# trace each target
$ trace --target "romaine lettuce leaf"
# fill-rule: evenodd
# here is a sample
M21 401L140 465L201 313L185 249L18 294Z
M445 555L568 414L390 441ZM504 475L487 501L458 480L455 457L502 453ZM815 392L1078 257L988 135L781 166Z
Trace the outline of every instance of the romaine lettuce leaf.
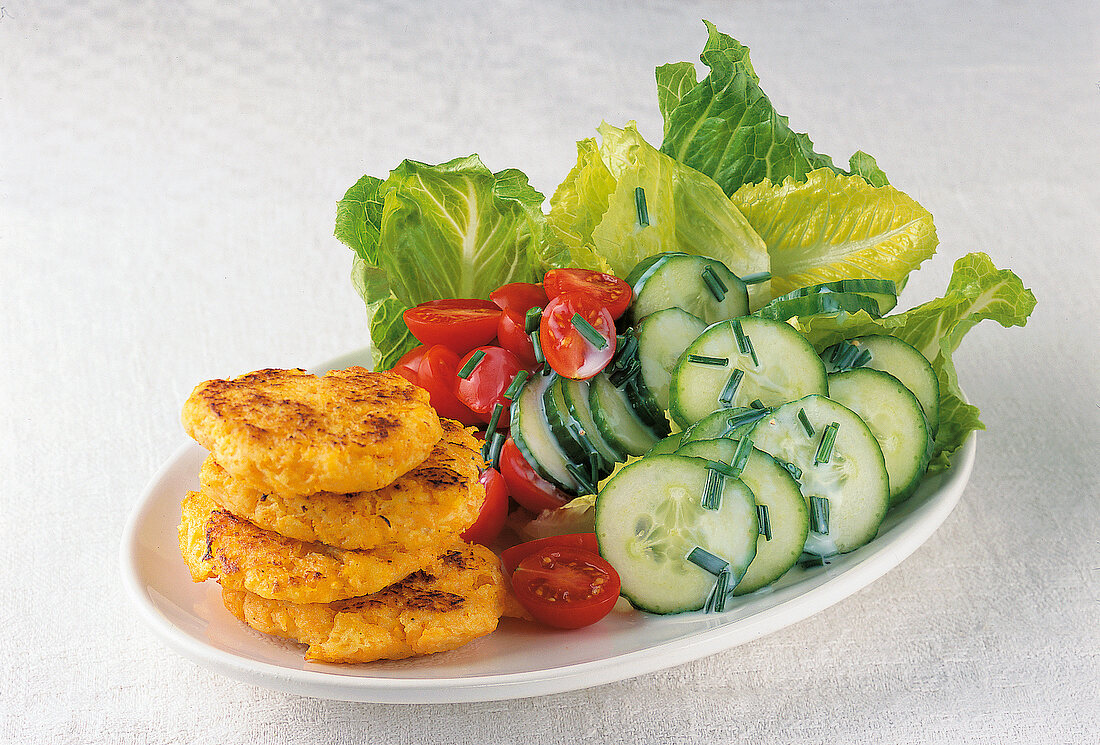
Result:
M871 334L891 334L912 345L928 358L936 371L940 386L940 420L930 472L940 471L947 467L951 456L963 443L970 432L984 427L979 418L979 410L963 400L952 358L966 332L982 320L991 319L1005 327L1024 326L1035 305L1035 296L1011 270L998 270L985 253L971 253L957 260L945 295L899 314L874 319L862 311L851 315L806 317L795 319L795 324L819 351L838 341Z
M625 277L639 261L660 252L675 251L703 255L723 261L734 273L742 275L769 270L767 248L745 218L712 180L672 159L645 142L632 122L621 130L605 123L600 128L602 146L589 139L578 144L578 163L552 196L549 224L568 249L575 264ZM649 225L639 224L636 196L638 186L644 190ZM768 299L768 282L753 286L757 306Z
M567 263L568 251L548 228L541 207L545 197L530 186L524 173L511 168L494 174L474 155L434 166L406 159L383 180L364 175L345 195L337 207L336 236L356 252L351 280L367 306L377 369L386 369L416 343L401 320L403 310L425 301L451 297L484 298L500 285L514 281L538 281L546 267Z
M934 254L938 241L931 214L908 196L890 186L873 187L860 177L840 175L828 168L811 172L802 182L789 178L776 186L767 181L742 187L730 198L768 246L772 276L772 292L779 295L804 286L846 278L884 278L900 284L909 273Z
M659 83L659 102L665 121L662 152L712 177L729 196L744 184L754 184L766 180L777 184L790 177L800 181L810 172L823 167L842 173L854 173L877 185L887 183L885 174L866 153L858 152L850 159L850 172L835 166L830 157L816 152L808 135L792 131L786 117L777 113L762 89L749 57L749 49L704 21L708 29L708 41L700 58L710 69L709 74L690 91L680 96L676 105L669 110L670 96L662 103Z

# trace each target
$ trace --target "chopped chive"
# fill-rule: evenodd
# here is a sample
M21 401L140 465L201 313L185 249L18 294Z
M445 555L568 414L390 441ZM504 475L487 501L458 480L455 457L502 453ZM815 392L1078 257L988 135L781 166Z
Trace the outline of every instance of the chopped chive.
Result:
M745 373L740 369L734 369L718 397L718 402L724 407L731 407L739 385Z
M749 406L754 409L761 410L767 409L760 399L756 399L750 403Z
M810 510L810 529L815 532L822 534L829 534L829 499L819 496L809 496Z
M502 396L509 400L514 400L524 386L529 375L528 370L520 370L516 374L511 383Z
M613 386L620 389L641 373L641 362L635 358L626 363L622 366L617 367L609 372L609 379Z
M728 287L725 284L715 273L711 265L706 265L702 271L702 278L712 294L718 302L722 302L728 291Z
M753 273L740 278L742 282L747 285L751 285L763 282L769 280L771 276L770 272L764 271L761 272Z
M705 463L705 468L731 478L736 478L740 475L730 465L722 461L706 460Z
M491 433L496 431L499 420L503 412L503 405L499 403L496 403L493 408L487 427L487 433Z
M708 510L718 510L721 505L721 496L724 485L724 476L720 471L708 469L707 478L704 486L701 504L702 508Z
M587 341L600 350L605 349L608 345L607 339L588 321L578 313L574 313L571 322L574 327Z
M766 541L772 540L772 532L770 523L769 510L768 506L763 504L756 505L759 528L759 534L764 536Z
M593 494L597 492L595 486L584 472L572 463L567 463L566 468L569 473L578 483L585 494Z
M815 431L806 414L804 408L800 408L798 414L798 418L807 434L807 437L814 437Z
M476 367L485 356L485 352L482 350L477 350L470 358L460 369L457 374L459 378L467 379Z
M529 334L532 343L534 356L536 363L541 364L545 362L545 357L542 350L539 330L537 329Z
M646 200L645 192L643 187L640 186L635 188L635 201L638 226L645 227L650 225Z
M729 358L723 358L700 355L690 354L687 359L687 361L692 363L716 366L727 366L729 362Z
M492 468L499 470L499 459L502 447L505 439L503 434L499 432L493 432L489 443L486 461Z
M750 355L753 361L754 366L758 366L759 362L750 338L743 330L741 323L738 319L733 319L731 322L734 332L740 353Z
M828 361L835 366L838 370L843 371L865 366L872 358L871 352L866 349L862 349L855 343L844 341L832 346Z
M541 321L542 309L538 306L533 306L526 311L524 326L526 333L530 334L537 330Z
M728 567L718 574L715 584L705 601L703 609L705 613L719 613L725 610L725 603L730 589L730 585L732 578L732 573Z
M585 439L589 444L590 449L588 455L590 479L593 484L597 483L599 479L599 469L601 458L585 435Z
M732 573L728 562L714 555L699 547L695 547L687 556L687 560L717 577L715 583L704 604L704 612L708 613L724 611L726 598L729 593Z
M700 547L696 546L687 554L686 559L709 573L716 575L725 570L729 567L728 562L720 558Z
M747 437L742 437L731 461L730 468L739 478L744 469L753 450L753 441Z
M814 465L821 465L829 462L839 427L839 422L833 422L825 428L817 451L814 458Z
M728 417L726 421L726 428L720 437L728 437L737 430L744 426L758 421L770 412L766 409L749 408L740 410Z

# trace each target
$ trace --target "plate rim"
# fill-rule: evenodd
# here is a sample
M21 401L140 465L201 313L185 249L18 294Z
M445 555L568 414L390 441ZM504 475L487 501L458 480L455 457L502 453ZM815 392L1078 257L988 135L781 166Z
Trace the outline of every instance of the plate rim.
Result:
M213 647L181 629L159 611L149 594L137 561L137 540L158 500L158 487L179 461L202 447L190 441L179 447L151 477L125 523L119 550L120 570L125 591L145 622L167 646L191 661L243 682L286 692L336 700L382 703L451 703L516 699L583 689L635 677L689 662L747 643L811 617L868 586L907 559L936 532L958 504L973 470L976 454L976 432L971 432L956 454L942 484L897 527L898 533L875 548L875 541L862 548L874 548L852 566L846 567L815 587L752 614L639 649L604 658L537 670L454 677L408 678L338 675L321 670L295 669L253 659ZM349 365L369 354L369 347L345 354L315 369L322 370Z

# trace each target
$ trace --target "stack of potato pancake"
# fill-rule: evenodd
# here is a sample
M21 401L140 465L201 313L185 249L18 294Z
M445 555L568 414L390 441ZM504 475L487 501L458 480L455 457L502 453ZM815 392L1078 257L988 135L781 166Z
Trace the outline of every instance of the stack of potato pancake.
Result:
M480 443L458 423L440 419L429 404L427 392L396 375L354 367L317 377L300 370L261 370L230 380L214 380L199 384L184 405L182 419L187 432L211 453L201 468L199 491L189 492L183 501L179 544L194 581L218 580L226 609L256 630L308 644L307 659L332 662L364 662L429 654L455 648L494 630L510 596L495 553L458 537L476 520L483 502Z

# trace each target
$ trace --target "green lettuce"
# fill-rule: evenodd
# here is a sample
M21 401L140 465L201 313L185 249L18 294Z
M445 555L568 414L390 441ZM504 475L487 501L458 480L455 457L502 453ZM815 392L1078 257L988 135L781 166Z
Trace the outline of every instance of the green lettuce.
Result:
M767 245L771 264L773 294L779 295L801 287L845 278L882 278L901 283L909 273L934 254L938 241L932 215L907 195L888 185L873 187L860 177L840 175L828 168L811 172L801 183L789 177L779 185L768 182L743 186L730 198Z
M601 145L590 139L578 143L578 162L553 195L548 222L576 265L625 277L639 261L657 253L675 251L704 255L723 261L735 273L741 276L770 269L766 246L742 214L711 179L659 152L643 139L632 122L622 129L604 123L598 130L603 140ZM643 189L649 225L639 224L636 189ZM753 287L757 305L767 300L768 282Z
M839 341L870 334L891 334L914 346L931 362L939 380L941 420L930 469L932 473L946 469L952 455L964 442L970 432L985 428L979 417L979 410L964 400L952 358L964 335L981 320L993 320L1005 327L1024 326L1036 303L1034 295L1013 272L996 268L985 253L971 253L956 261L945 295L901 313L876 319L863 312L833 316L814 316L795 319L795 324L819 351Z
M547 227L542 209L543 195L530 186L525 175L514 168L492 173L475 154L434 166L406 159L383 180L366 175L350 188L337 206L336 236L355 252L351 280L368 308L376 368L387 369L417 343L404 324L402 313L419 303L442 298L485 298L500 285L515 281L538 281L546 267L564 264L569 255Z
M759 85L759 79L749 59L749 49L716 29L710 21L704 21L708 30L708 40L700 59L710 68L709 75L685 93L686 71L682 63L658 67L658 102L664 117L664 138L660 151L712 177L729 196L743 185L767 180L777 184L790 177L800 181L817 168L829 168L839 173L858 175L876 186L889 183L871 156L859 151L850 159L848 172L836 166L829 156L815 152L809 136L791 129L785 116L778 114Z

